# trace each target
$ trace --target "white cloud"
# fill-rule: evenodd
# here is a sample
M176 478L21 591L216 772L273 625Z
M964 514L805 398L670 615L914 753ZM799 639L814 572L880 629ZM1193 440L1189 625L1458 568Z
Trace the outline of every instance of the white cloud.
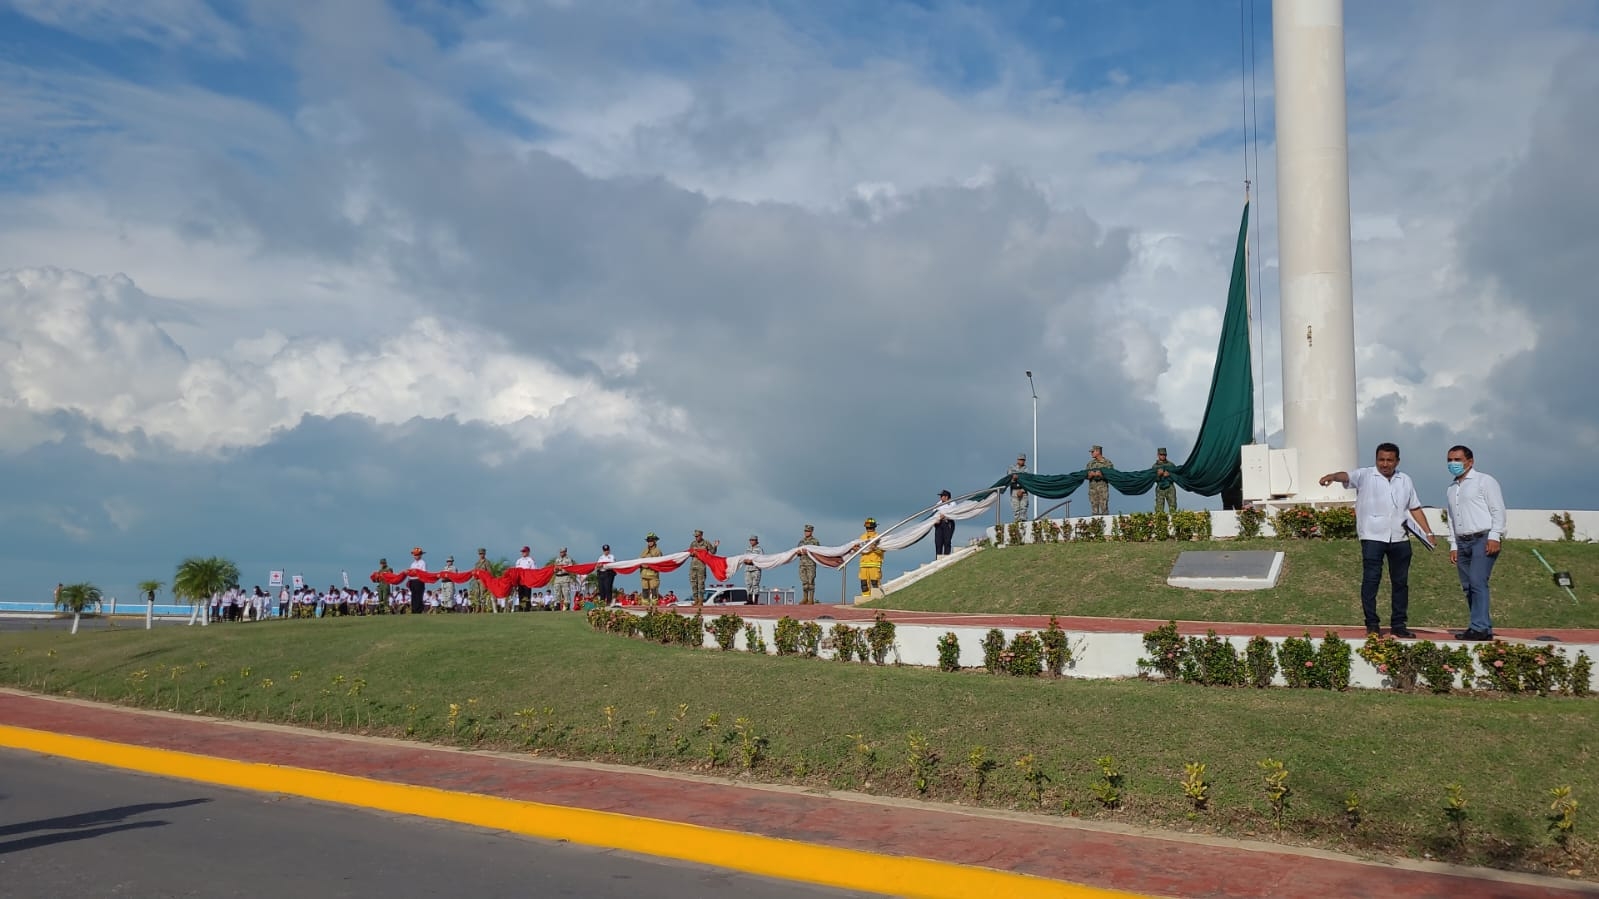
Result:
M21 13L41 23L94 40L113 40L130 39L169 48L188 47L228 57L242 54L242 36L238 28L216 14L205 0L140 0L133 2L118 0L10 0L10 4Z
M150 300L126 276L93 276L56 269L0 270L0 332L8 336L7 352L0 359L0 391L34 414L71 411L104 430L96 448L121 455L133 452L137 434L179 450L205 452L260 445L309 416L360 415L381 424L398 424L418 417L483 423L504 428L522 450L535 449L552 436L567 431L595 440L625 435L648 444L656 432L633 424L674 425L678 415L671 407L647 408L591 379L569 375L544 361L514 351L498 336L447 325L434 318L421 318L357 344L335 339L289 339L274 331L191 355L149 316Z

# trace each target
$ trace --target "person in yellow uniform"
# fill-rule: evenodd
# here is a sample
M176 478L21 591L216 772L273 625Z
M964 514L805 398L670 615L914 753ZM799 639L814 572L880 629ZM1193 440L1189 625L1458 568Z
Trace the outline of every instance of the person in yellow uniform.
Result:
M642 568L640 572L641 580L641 597L646 605L656 605L660 597L660 573L647 568ZM651 532L646 535L646 547L640 556L642 558L660 557L664 555L658 545L658 537L655 533Z
M874 543L859 554L859 577L862 595L870 596L873 590L880 588L882 575L882 565L884 553L879 544ZM863 543L873 540L878 537L875 518L867 518L864 523L865 531L859 538Z

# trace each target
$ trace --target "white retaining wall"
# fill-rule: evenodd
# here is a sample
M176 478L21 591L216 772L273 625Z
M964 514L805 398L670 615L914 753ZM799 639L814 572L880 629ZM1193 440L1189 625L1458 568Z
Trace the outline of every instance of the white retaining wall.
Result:
M1080 633L1066 630L1073 660L1064 673L1066 677L1092 679L1137 677L1140 673L1136 662L1145 655L1142 633ZM901 664L934 668L938 666L937 640L947 632L956 633L960 644L960 665L964 668L981 668L983 664L982 640L990 628L965 626L932 626L896 623L895 644L888 661ZM1393 686L1387 678L1354 652L1363 641L1351 640L1351 687L1384 688ZM775 619L745 619L745 625L753 624L759 629L770 653L774 654ZM1556 644L1565 654L1568 661L1575 661L1578 651L1586 651L1590 657L1599 660L1599 644ZM1226 636L1226 640L1242 655L1248 642L1248 637ZM999 628L1008 642L1025 628ZM735 643L736 651L749 651L742 629ZM822 620L824 640L829 638L835 620ZM704 646L714 651L718 649L713 635L707 630ZM871 621L852 621L847 623L863 633ZM1595 671L1592 687L1599 692L1599 670ZM834 653L824 647L821 658L831 660ZM1319 647L1322 636L1312 630L1313 643ZM1447 646L1482 644L1434 641ZM1269 637L1274 646L1280 646L1284 638ZM1280 673L1274 681L1279 685L1286 685Z
M1560 529L1550 521L1551 517L1567 510L1533 510L1511 509L1507 511L1507 538L1550 541L1560 540L1562 536ZM1571 510L1571 514L1575 524L1575 539L1579 541L1599 541L1599 511ZM1213 539L1235 538L1238 534L1237 513L1233 511L1210 510ZM1443 535L1446 531L1441 508L1423 508L1436 534ZM1104 531L1108 538L1112 533L1115 515L1098 516L1104 520ZM1274 531L1268 514L1260 529L1263 536L1274 536ZM1053 519L1057 525L1087 520L1092 516L1067 519ZM994 529L991 525L984 531L986 538L993 539ZM1032 542L1029 525L1024 536L1024 542Z

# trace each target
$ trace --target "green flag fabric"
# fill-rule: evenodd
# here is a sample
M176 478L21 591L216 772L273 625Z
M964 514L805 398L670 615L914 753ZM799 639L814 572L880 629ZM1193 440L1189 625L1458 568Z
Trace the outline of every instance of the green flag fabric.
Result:
M1254 391L1249 333L1246 254L1249 208L1246 202L1239 229L1227 303L1206 408L1194 447L1183 464L1170 466L1173 484L1195 494L1213 496L1239 483L1241 478L1240 448L1254 440ZM1074 493L1086 479L1086 469L1067 474L1053 475L1015 474L1015 485L1043 499L1062 499ZM1153 468L1136 471L1098 469L1107 484L1126 495L1141 495L1156 486L1156 472ZM993 484L992 489L1010 489L1013 476L1008 474Z

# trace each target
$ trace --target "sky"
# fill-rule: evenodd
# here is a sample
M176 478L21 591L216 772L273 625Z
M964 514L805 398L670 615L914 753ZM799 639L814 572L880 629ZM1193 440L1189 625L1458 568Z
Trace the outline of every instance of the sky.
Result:
M1045 474L1079 470L1096 442L1120 468L1146 468L1160 445L1185 458L1205 403L1247 173L1257 196L1261 436L1282 445L1269 2L733 2L729 0L350 0L318 2L0 0L0 557L9 574L0 599L45 600L55 582L89 580L125 599L190 555L227 555L251 586L276 567L323 585L425 546L432 563L490 555L635 555L652 529L675 552L701 527L727 551L792 546L811 522L826 545L853 539L867 514L892 523L936 499L989 485L1034 438L1030 369L1037 385L1038 459ZM1515 508L1599 509L1599 484L1580 467L1599 442L1591 345L1598 321L1589 263L1599 246L1599 5L1349 0L1346 11L1360 455L1395 440L1428 505L1442 502L1446 448L1466 442ZM932 558L922 544L886 560L888 576ZM1151 498L1112 495L1112 511L1144 510ZM792 568L765 583L795 585Z

